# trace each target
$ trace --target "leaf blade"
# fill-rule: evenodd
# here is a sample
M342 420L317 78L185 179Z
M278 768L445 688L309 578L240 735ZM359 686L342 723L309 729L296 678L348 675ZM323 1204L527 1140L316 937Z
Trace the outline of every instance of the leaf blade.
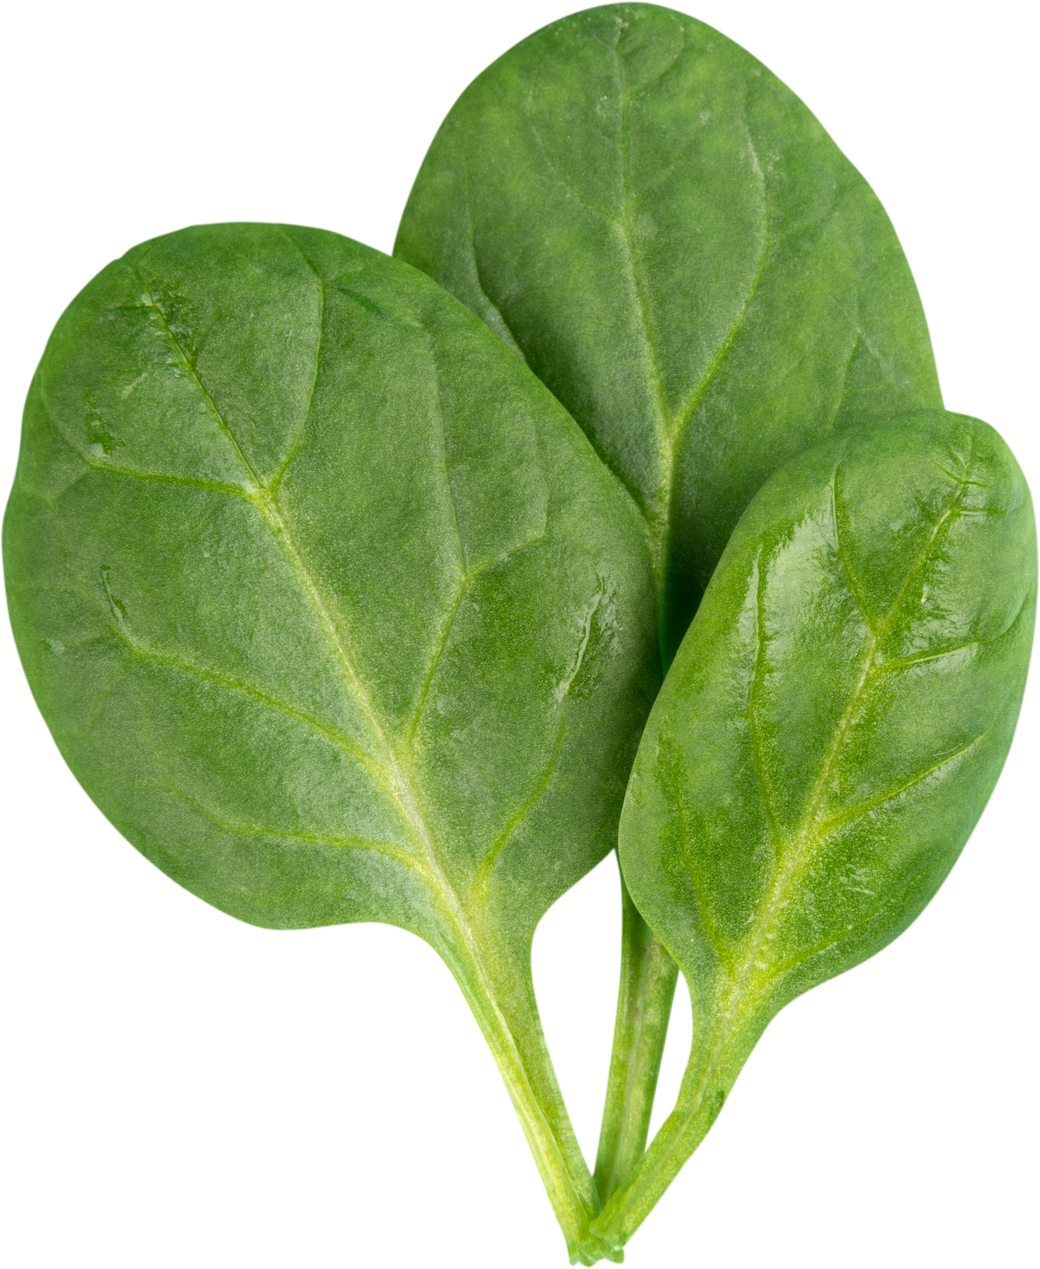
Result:
M13 629L34 694L70 767L106 815L148 858L194 893L243 920L278 929L378 919L409 929L435 946L462 987L499 1063L572 1249L579 1248L595 1199L544 1046L530 982L530 939L544 910L611 849L627 770L657 680L649 561L637 524L578 429L540 383L464 308L412 268L336 235L288 226L201 226L137 247L87 286L57 325L30 393L18 476L5 519L5 558Z
M788 464L763 489L744 516L651 717L635 766L622 823L622 862L635 897L692 978L705 984L697 999L705 1009L718 973L705 969L722 939L744 982L764 973L782 943L813 948L812 931L842 940L845 919L885 890L886 869L898 880L909 861L926 862L933 847L941 864L927 867L932 892L952 864L986 801L1007 750L1024 684L1035 605L1035 532L1026 483L997 435L974 419L926 413L833 438ZM853 547L881 585L902 581L875 627L864 622L841 549L833 481L844 469L859 483L881 483L890 493L867 508L861 496ZM964 512L961 492L930 476L933 455L953 447L960 436L976 444L975 468L987 474L988 518ZM754 711L734 709L735 699L751 704L761 682L765 740L756 735ZM931 649L908 663L886 657L885 650L911 641ZM890 515L897 500L913 524L894 542ZM929 487L945 509L933 517L920 496ZM1006 569L993 572L991 548L999 541ZM968 624L977 637L969 644L948 645ZM771 1014L796 991L788 985L766 1011ZM695 934L689 913L699 908L705 933ZM876 948L848 952L847 969ZM752 995L772 992L772 969ZM893 938L921 908L902 913ZM904 472L900 489L891 493L895 470ZM798 894L812 876L820 890Z
M758 486L781 462L836 426L942 404L917 293L891 226L872 192L800 101L749 54L706 25L671 10L623 3L577 13L524 40L475 80L449 113L423 164L403 216L394 252L437 278L514 345L585 429L601 457L627 487L645 515L659 586L665 660L670 659L736 520Z
M446 316L435 289L413 282L414 300L400 280L408 272L331 234L253 226L227 231L191 231L146 245L109 269L67 316L29 403L28 424L37 440L22 469L35 469L18 496L35 499L27 535L63 559L96 554L99 560L75 578L94 610L83 629L90 639L117 639L133 657L280 713L359 762L420 838L418 812L403 799L395 745L422 732L424 711L449 665L453 624L472 589L498 572L507 582L502 595L479 592L487 605L515 603L508 579L546 536L549 511L545 463L589 466L589 456L559 434L568 429L548 397L531 404L527 380L459 315ZM413 666L387 674L387 658L403 641L390 544L372 541L372 500L356 479L338 503L319 474L331 439L356 472L381 473L385 503L396 489L402 509L385 508L380 533L413 546L400 568L412 570L410 630L437 630L419 639ZM287 371L264 348L291 336L299 301L305 320L290 359L298 384L287 415L267 418L268 438L253 418L241 443L232 420L252 390ZM386 441L371 440L424 382L433 388L410 414L412 435L429 435L410 462L390 468ZM599 548L587 533L581 550L607 554L632 535L599 484L591 493L571 479L568 497L589 514L615 520ZM493 363L508 369L496 452L482 401L479 431L475 412ZM382 625L369 637L359 613L377 579L389 592L396 646ZM322 497L342 519L337 540L353 542L355 572L335 557L319 523ZM53 494L47 469L69 445L85 467ZM240 313L247 281L260 318L238 330L220 311ZM546 604L544 558L533 561L526 583L534 603ZM157 315L135 298L145 284L166 297L166 311ZM163 410L141 395L141 375L168 392ZM253 596L237 604L228 583L252 576ZM178 576L182 582L192 621L170 601ZM201 472L219 463L238 478L214 483ZM318 324L308 318L318 282L326 296ZM129 308L137 327L129 344L118 332ZM200 458L189 424L201 431L212 457ZM430 496L424 504L415 491L419 461ZM217 258L225 262L215 295L207 293ZM589 644L587 614L579 618L578 650ZM275 586L272 603L255 603L264 585ZM38 576L25 603L43 603ZM378 368L395 363L399 389ZM110 515L109 545L95 520ZM89 378L87 349L103 359ZM395 361L386 351L395 338L404 344ZM438 757L429 741L423 758L435 766ZM257 274L271 289L257 300ZM111 443L88 440L100 427ZM361 412L343 417L342 401ZM465 667L455 666L456 693ZM87 398L108 393L100 407ZM354 448L343 448L343 425Z
M963 416L924 411L830 437L786 464L763 486L738 525L655 705L641 743L622 814L620 858L632 897L687 977L694 1009L694 1041L678 1104L627 1187L612 1199L592 1228L616 1247L631 1235L709 1129L753 1046L774 1014L797 995L872 956L901 933L929 902L955 861L990 796L1010 745L1026 679L1036 606L1036 530L1028 488L1014 458L992 428ZM846 478L851 514L843 525L835 492L840 474ZM957 452L967 456L971 479L949 473ZM762 683L756 708L765 743L754 735L754 684Z

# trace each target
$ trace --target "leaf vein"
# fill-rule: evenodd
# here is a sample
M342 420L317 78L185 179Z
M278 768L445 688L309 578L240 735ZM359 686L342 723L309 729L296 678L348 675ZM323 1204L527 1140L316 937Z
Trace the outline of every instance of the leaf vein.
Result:
M524 100L523 111L532 133L549 169L559 185L582 206L615 226L619 223L616 217L586 199L572 182L568 180L552 156L538 127L531 111L531 94Z
M325 834L292 832L258 824L236 823L223 819L202 802L181 789L171 787L170 792L193 807L202 817L222 831L238 835L270 837L290 841L327 845L340 849L360 849L369 850L382 855L413 871L424 872L420 861L396 844L379 840L353 836L337 837Z
M747 715L751 742L752 762L759 796L766 819L775 856L779 849L780 834L765 776L760 729L757 716L757 699L766 642L765 638L763 609L765 572L762 562L762 552L760 548L755 564L756 578L756 652L749 693Z
M963 755L984 739L992 728L988 727L963 746L930 765L928 768L916 774L894 789L860 803L839 814L820 821L815 830L822 836L827 835L888 802L895 800L905 792L921 783L950 763Z
M871 634L877 634L874 619L867 606L858 581L854 574L842 542L840 523L840 513L838 487L838 481L841 469L839 465L835 470L830 486L832 516L834 529L836 553L848 588Z
M269 494L275 493L294 458L307 428L313 406L320 373L322 345L325 333L326 299L325 282L317 266L303 250L292 234L283 226L282 231L315 276L319 290L319 310L318 331L314 353L314 369L307 400L297 427L282 462L266 486Z
M473 885L473 894L478 906L483 907L486 903L492 873L497 862L505 848L518 830L529 817L532 811L549 787L559 761L567 731L567 721L565 713L561 718L551 757L539 782L519 809L510 817L503 831L480 861Z
M673 443L676 447L680 444L690 421L711 385L721 370L742 329L765 274L772 243L768 236L768 224L763 210L763 239L757 267L741 309L701 380L678 410L672 423Z
M110 595L109 600L115 624L110 627L114 635L127 645L136 657L211 682L228 690L242 694L307 726L343 752L360 763L379 783L384 793L393 798L393 789L386 784L384 772L371 755L339 729L271 694L245 680L240 680L208 667L197 665L190 661L152 648L130 631Z

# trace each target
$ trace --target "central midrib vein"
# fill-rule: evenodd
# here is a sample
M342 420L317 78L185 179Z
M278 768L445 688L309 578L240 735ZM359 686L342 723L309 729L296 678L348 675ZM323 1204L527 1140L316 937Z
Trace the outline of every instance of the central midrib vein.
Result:
M759 182L762 219L762 239L757 263L742 306L700 379L674 412L669 411L651 318L649 293L638 247L629 169L629 115L634 98L666 75L685 52L685 44L669 65L651 80L639 85L634 94L626 88L619 49L620 27L610 45L620 118L618 145L620 160L621 215L613 215L584 197L553 158L533 116L529 97L524 104L524 115L551 174L568 195L612 227L622 248L634 306L650 397L651 415L658 446L659 480L649 499L604 449L592 426L586 429L599 457L630 495L643 523L652 561L658 597L659 626L663 654L668 562L672 529L676 451L693 416L724 363L744 323L764 275L771 245L764 196L764 181L750 130L745 124L747 144ZM477 287L500 321L511 345L527 357L501 306L491 297L483 281L475 238L467 158L465 207L469 223L469 238Z
M893 624L912 582L927 558L942 527L956 511L959 494L933 525L933 529L884 620L876 631L871 626L868 614L863 613L868 632L863 658L863 667L816 780L794 838L794 845L788 862L775 879L766 907L750 937L750 943L733 989L728 993L728 1007L715 1033L714 1044L697 1083L687 1096L682 1093L672 1119L662 1127L661 1138L667 1131L667 1141L656 1149L653 1143L644 1159L644 1166L634 1179L643 1193L653 1188L657 1176L671 1169L676 1144L681 1154L687 1132L700 1112L712 1078L725 1054L733 1020L771 922L778 908L785 889L806 855L812 830L816 825L819 806L832 767L864 691L874 672L877 651ZM687 1076L693 1072L694 1057L692 1051ZM613 1219L622 1219L625 1210L623 1206Z
M927 541L910 569L886 617L877 629L871 628L870 615L862 605L855 589L850 585L848 589L861 613L868 633L862 659L862 668L820 769L791 844L788 864L778 873L771 888L769 899L755 929L736 991L737 997L742 993L786 885L799 869L810 843L810 836L818 824L819 808L836 760L864 693L876 671L875 661L879 648L892 628L914 579L927 559L942 527L955 511L951 503L933 525ZM832 513L835 520L835 537L837 553L841 559L841 538L835 485L832 485ZM842 575L846 575L846 565L842 560ZM761 796L768 797L764 786Z
M618 28L613 45L613 68L619 102L620 120L619 140L621 199L621 217L612 220L624 252L643 348L643 362L647 373L654 427L658 441L661 469L656 502L648 502L643 512L647 525L658 592L659 621L663 620L665 607L666 561L674 467L674 421L669 415L650 311L649 298L640 255L637 249L630 176L630 148L629 141L631 98L626 88L618 45L621 33Z
M764 181L750 130L745 124L747 144L759 182L759 191L762 201L762 239L758 261L740 310L697 384L673 412L669 410L650 310L649 292L637 243L630 175L630 114L634 97L626 87L618 44L622 32L617 30L612 48L614 74L619 101L620 121L619 148L620 155L621 217L607 219L615 226L625 254L643 350L643 360L647 373L654 427L658 440L660 476L655 499L639 507L646 523L657 587L661 644L664 649L664 623L666 619L667 574L672 532L676 453L688 425L726 359L739 334L764 275L770 248L768 222L764 199ZM645 92L648 83L638 87L637 93Z
M250 488L242 492L255 506L281 547L304 589L376 738L396 801L424 854L435 894L457 936L480 990L476 994L452 965L477 1017L492 1015L483 1026L514 1098L521 1089L524 1097L523 1123L538 1122L537 1153L544 1158L555 1187L562 1181L571 1190L573 1202L582 1209L586 1202L568 1161L569 1156L535 1089L525 1055L499 1000L499 994L487 970L485 958L462 906L444 871L414 788L400 763L321 592L295 544L290 527L275 491L266 488L170 326L161 308L156 303L144 278L138 273L149 299L199 392L247 475ZM554 1149L559 1161L547 1159ZM285 472L284 466L277 478L278 487ZM497 1049L504 1045L501 1058Z
M266 487L238 440L151 292L146 279L139 273L149 303L159 316L168 335L197 389L248 477L245 495L258 511L287 558L348 680L355 699L361 707L381 752L382 762L396 801L418 842L450 912L453 922L475 950L475 942L457 898L444 873L416 795L386 734L385 728L359 675L326 602L298 549L276 492ZM284 467L276 479L280 485Z
M348 676L380 747L390 783L396 794L396 799L422 849L433 886L464 949L470 968L479 981L481 992L480 1005L486 1010L489 1006L495 1022L496 1044L504 1040L512 1056L510 1067L512 1082L522 1081L528 1101L527 1115L533 1108L542 1121L543 1129L563 1152L531 1082L525 1061L509 1021L500 1005L496 988L487 971L484 956L465 912L441 865L433 840L414 789L386 734L381 720L361 680L324 599L296 547L288 524L275 497L265 493L253 495L253 501L283 548L293 568L307 592L340 662Z
M765 938L789 883L802 866L809 852L812 832L817 827L820 807L834 763L865 691L876 671L875 660L878 650L891 629L912 583L927 559L942 527L955 513L959 494L935 522L928 539L911 568L885 619L876 630L871 627L868 614L863 613L868 632L861 671L815 781L801 819L796 829L787 861L775 879L763 912L751 934L747 951L733 988L729 994L729 1003L716 1034L716 1041L695 1096L693 1107L683 1120L683 1131L694 1118L728 1041L732 1022L747 986ZM835 531L837 536L838 519L835 513ZM850 588L858 607L858 599Z

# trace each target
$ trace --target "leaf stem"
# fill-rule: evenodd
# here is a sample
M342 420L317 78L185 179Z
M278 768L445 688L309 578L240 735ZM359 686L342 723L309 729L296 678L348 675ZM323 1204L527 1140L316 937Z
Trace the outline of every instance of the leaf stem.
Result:
M729 1043L699 1044L696 1037L675 1108L662 1126L641 1161L623 1186L615 1192L590 1227L616 1254L632 1236L707 1134L722 1108L731 1087L753 1046L754 1037L751 1033L734 1035Z
M650 930L633 903L622 878L622 959L613 1048L594 1180L600 1203L604 1204L631 1176L644 1153L678 971L677 965Z
M572 1127L545 1042L528 967L503 966L493 957L482 967L460 963L456 955L448 962L479 1024L503 1078L566 1241L571 1264L593 1265L602 1258L620 1263L624 1254L610 1248L588 1232L590 1223L599 1210L595 1189Z

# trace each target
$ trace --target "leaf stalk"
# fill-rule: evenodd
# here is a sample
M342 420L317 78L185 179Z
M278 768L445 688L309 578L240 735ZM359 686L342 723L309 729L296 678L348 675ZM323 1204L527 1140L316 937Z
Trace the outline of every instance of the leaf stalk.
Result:
M572 1127L544 1039L529 973L488 959L484 965L462 964L456 955L451 958L451 968L486 1039L512 1101L567 1245L571 1264L591 1265L602 1259L620 1262L624 1254L604 1244L588 1230L600 1207L593 1182Z
M601 1205L626 1183L643 1158L678 972L677 965L641 917L622 880L622 961L613 1047L594 1181Z
M729 1044L714 1043L706 1053L706 1046L695 1041L676 1105L625 1184L614 1193L591 1225L591 1231L616 1252L630 1239L707 1134L722 1108L728 1094L753 1045L745 1035L735 1035Z

